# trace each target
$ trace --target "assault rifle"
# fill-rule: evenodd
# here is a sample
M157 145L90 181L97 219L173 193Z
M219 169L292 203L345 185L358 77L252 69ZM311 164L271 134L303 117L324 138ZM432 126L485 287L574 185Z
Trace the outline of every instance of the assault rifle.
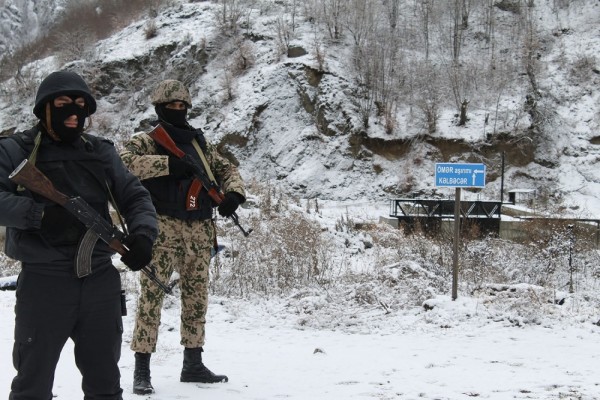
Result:
M107 221L80 196L70 197L57 190L47 176L26 159L8 176L12 181L58 204L66 209L88 228L79 244L75 264L75 270L79 278L91 274L91 256L95 245L98 239L102 240L112 249L121 255L125 255L129 250L123 243L125 241L126 235ZM140 269L167 294L172 294L172 286L164 284L156 275L155 267L151 264Z
M195 196L189 193L198 192L202 187L206 190L211 199L218 205L224 200L224 194L219 186L208 177L207 172L201 165L188 154L178 148L176 144L162 126L159 124L147 134L158 144L168 151L169 153L183 161L193 169L195 179L192 184L188 193L188 203L195 203ZM251 229L245 230L239 222L238 214L234 212L230 217L234 223L241 231L246 238L253 230Z

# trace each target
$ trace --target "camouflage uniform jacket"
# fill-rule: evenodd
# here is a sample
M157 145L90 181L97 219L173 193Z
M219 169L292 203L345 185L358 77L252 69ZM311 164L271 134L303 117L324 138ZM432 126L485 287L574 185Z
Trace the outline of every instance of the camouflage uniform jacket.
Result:
M190 220L204 220L212 218L213 203L208 196L205 190L201 190L199 203L202 205L198 211L185 211L185 194L194 177L184 178L169 178L169 157L165 149L160 146L147 134L139 134L132 137L125 145L125 150L121 154L123 161L150 191L158 213L179 219ZM191 139L195 137L202 149L210 168L223 192L236 192L245 198L245 192L243 182L236 167L229 161L217 152L216 147L206 142L200 129L192 131L175 128L167 124L161 123L167 130L179 148L189 154L201 165L200 157L191 144ZM176 208L171 205L173 201L178 201ZM169 206L164 204L170 200Z

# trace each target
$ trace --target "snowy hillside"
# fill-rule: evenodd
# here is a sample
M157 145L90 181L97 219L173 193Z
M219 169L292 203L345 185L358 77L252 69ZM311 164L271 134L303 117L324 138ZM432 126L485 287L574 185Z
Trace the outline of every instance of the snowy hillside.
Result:
M146 126L153 113L147 97L154 84L162 78L178 78L189 84L194 94L193 123L206 130L207 135L238 161L245 177L268 181L299 197L329 199L381 199L418 194L450 196L454 193L445 189L434 191L433 166L435 162L484 162L488 168L487 188L468 195L492 199L500 198L500 153L506 152L506 189L534 188L545 200L563 202L579 215L596 215L600 207L595 169L598 155L599 97L597 89L600 76L597 58L599 2L579 0L569 2L546 0L516 11L507 0L491 7L471 1L470 23L463 33L461 73L466 74L456 87L451 85L443 34L445 20L441 17L432 31L431 57L437 84L437 129L431 133L423 124L418 92L408 90L424 78L423 53L406 45L399 47L398 69L404 71L391 115L381 116L371 107L368 126L364 125L364 91L352 60L355 55L349 21L339 39L328 38L326 27L310 18L309 8L296 3L262 1L244 4L236 29L219 26L220 2L173 2L154 17L141 20L95 44L85 58L62 66L57 56L32 64L28 97L16 102L11 80L4 83L0 105L0 133L28 127L33 120L29 113L34 84L52 69L67 68L82 72L89 80L100 100L93 131L119 141ZM516 24L528 24L534 30L535 80L528 76L523 54L526 48L521 35L514 34ZM418 26L414 2L400 2L399 35L416 34ZM454 87L469 103L468 122L458 127L451 93ZM480 39L487 28L485 16L494 11L494 43ZM488 57L497 65L497 76L490 78ZM536 110L526 110L533 88ZM149 25L155 29L155 36L148 38ZM290 15L295 10L294 26Z
M20 45L28 42L45 33L49 27L53 24L62 11L65 0L47 0L43 1L25 0L5 0L0 3L0 54L5 54L14 50Z

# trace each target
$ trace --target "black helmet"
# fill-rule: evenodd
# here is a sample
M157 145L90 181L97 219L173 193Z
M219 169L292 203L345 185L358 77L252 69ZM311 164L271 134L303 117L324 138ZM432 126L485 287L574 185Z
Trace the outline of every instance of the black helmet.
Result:
M79 95L84 97L90 116L96 111L96 102L89 88L83 79L76 73L69 71L56 71L47 76L41 83L36 94L35 105L33 111L36 116L41 119L44 115L43 108L46 102L61 95Z

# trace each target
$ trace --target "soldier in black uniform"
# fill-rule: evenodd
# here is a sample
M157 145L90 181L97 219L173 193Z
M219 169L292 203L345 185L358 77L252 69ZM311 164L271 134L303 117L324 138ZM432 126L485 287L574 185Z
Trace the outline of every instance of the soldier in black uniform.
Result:
M139 270L150 262L153 243L158 233L155 210L147 191L124 165L110 141L84 133L84 122L96 111L96 102L84 80L74 72L57 71L45 78L38 89L33 112L40 120L34 128L0 140L0 225L6 226L5 252L9 257L22 261L16 293L13 363L17 373L11 384L10 400L51 400L55 369L64 344L70 337L74 343L75 362L82 375L82 388L86 399L123 399L118 364L121 351L122 326L119 272L112 265L111 258L114 253L102 240L96 243L92 252L91 274L79 278L74 269L78 243L86 231L86 227L64 208L17 185L8 178L10 174L26 157L52 181L57 190L69 196L80 196L102 216L110 222L108 203L111 198L126 220L130 234L124 243L130 250L121 259L131 270Z

